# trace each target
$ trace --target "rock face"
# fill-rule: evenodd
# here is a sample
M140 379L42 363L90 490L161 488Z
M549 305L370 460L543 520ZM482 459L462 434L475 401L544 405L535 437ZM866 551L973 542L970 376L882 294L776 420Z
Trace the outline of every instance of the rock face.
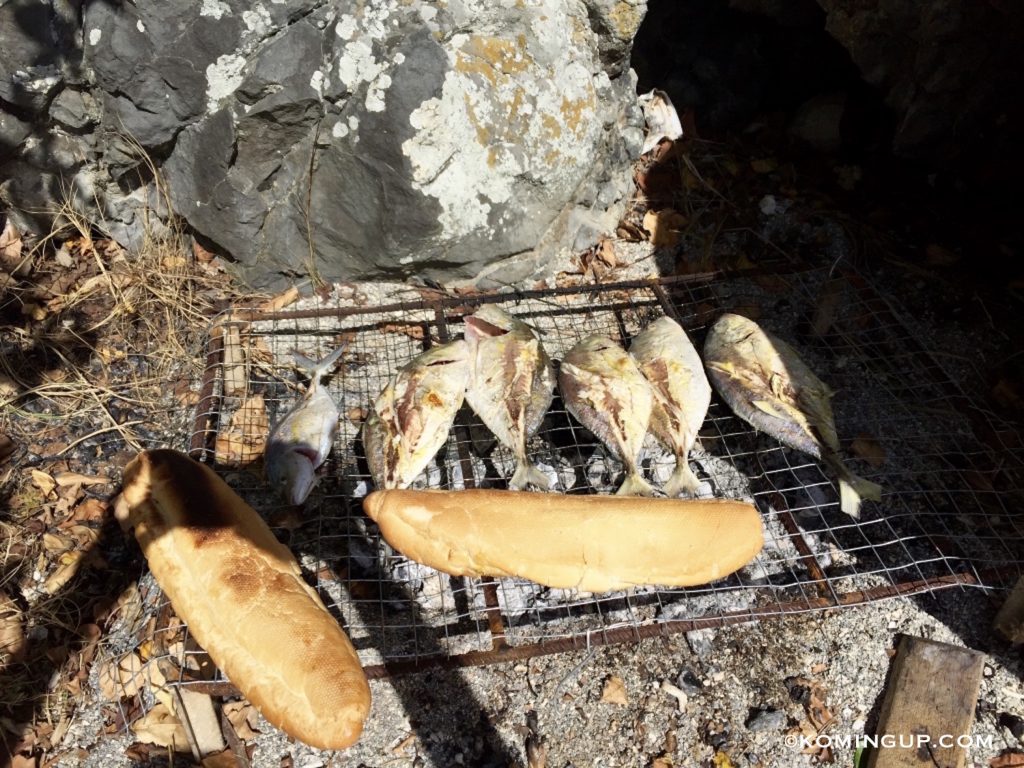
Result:
M262 286L291 273L344 280L418 276L443 280L469 277L509 256L532 253L535 261L560 248L575 247L615 227L643 132L628 62L631 44L647 5L636 0L527 0L523 2L384 0L368 4L351 0L218 0L83 4L80 24L60 25L62 1L15 0L0 7L0 178L21 179L0 186L4 203L21 210L22 225L46 226L27 212L60 202L56 185L93 211L120 240L138 245L145 214L166 202L206 244L229 255L249 282ZM170 200L159 196L145 157L156 164Z
M1021 36L1024 32L1024 5L1000 0L936 0L927 3L914 0L888 0L882 3L866 3L859 0L816 0L827 13L826 29L848 52L866 80L884 91L887 104L896 112L898 123L892 145L898 154L931 160L956 154L960 145L986 142L1008 119L1007 111L1019 112L1018 95L1024 82Z

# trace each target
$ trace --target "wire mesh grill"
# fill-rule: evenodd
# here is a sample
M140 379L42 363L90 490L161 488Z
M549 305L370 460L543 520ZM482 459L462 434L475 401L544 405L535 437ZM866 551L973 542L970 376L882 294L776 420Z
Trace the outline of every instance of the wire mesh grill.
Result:
M1024 519L1021 514L1021 462L1017 432L971 399L976 371L928 351L927 332L899 314L862 275L850 272L834 278L821 268L780 273L656 281L339 309L319 300L310 309L269 313L238 311L218 317L211 328L208 361L191 448L194 456L213 465L234 489L267 518L348 632L370 674L433 663L474 663L529 654L539 648L567 648L687 628L853 604L960 585L990 589L1012 585L1024 562ZM833 402L839 434L854 471L884 486L882 503L865 503L860 521L841 513L836 486L820 464L753 430L715 395L690 463L703 483L698 495L752 499L763 517L767 543L755 561L729 578L698 588L668 589L653 586L606 594L549 589L524 580L455 578L409 561L391 550L361 511L361 499L372 487L359 433L368 408L395 370L428 347L462 335L462 318L481 302L495 302L537 328L553 360L587 335L600 332L625 342L665 312L680 320L700 350L708 326L724 310L741 311L793 344L813 370L838 393ZM349 345L328 386L342 414L339 434L314 491L301 510L282 505L264 482L259 457L266 432L302 395L288 362L292 349L318 359L345 341ZM621 468L595 437L570 416L557 396L529 450L562 493L611 493L621 478ZM413 485L426 488L505 487L514 459L464 406L443 449ZM142 628L162 665L173 656L179 679L206 680L207 690L218 690L212 670L152 588L146 600L151 618ZM656 482L667 480L675 460L648 437L640 460L645 474Z

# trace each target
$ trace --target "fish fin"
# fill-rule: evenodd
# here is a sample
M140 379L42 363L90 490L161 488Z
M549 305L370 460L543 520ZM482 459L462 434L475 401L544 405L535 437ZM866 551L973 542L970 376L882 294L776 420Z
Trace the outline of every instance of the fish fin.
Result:
M337 363L347 346L347 343L343 343L326 357L319 361L315 361L299 352L294 350L292 352L292 356L297 365L307 372L312 383L319 383L320 378L327 374L333 366Z
M860 519L860 506L863 499L881 501L881 486L844 469L840 474L839 481L840 497L841 510L855 519Z
M628 474L624 481L616 492L616 495L633 496L644 496L653 497L659 495L655 488L648 483L638 472L633 472Z
M788 419L789 415L783 407L779 407L780 404L771 401L763 400L750 400L751 404L757 409L769 415L779 419Z
M513 490L520 490L526 488L529 484L543 490L548 490L551 484L548 476L536 465L524 460L519 462L513 475L509 483L509 488Z
M685 457L677 459L676 468L664 486L665 493L670 497L674 497L679 496L682 492L692 496L700 486L700 481L690 468Z

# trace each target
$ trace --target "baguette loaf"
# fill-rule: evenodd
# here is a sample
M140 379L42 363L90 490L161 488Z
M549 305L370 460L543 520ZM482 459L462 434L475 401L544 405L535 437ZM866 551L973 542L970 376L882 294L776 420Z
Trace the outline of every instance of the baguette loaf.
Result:
M368 683L348 637L305 581L291 552L277 540L263 520L210 469L171 449L141 452L126 468L124 487L114 513L124 529L132 527L156 580L170 599L175 610L215 663L272 724L307 744L324 749L345 749L358 739L371 704Z
M378 524L387 543L411 559L455 576L519 576L550 587L602 592L646 584L685 586L702 584L724 577L748 563L763 547L762 525L756 509L747 502L724 500L688 500L515 492L495 490L437 491L387 490L370 493L363 501L364 511Z

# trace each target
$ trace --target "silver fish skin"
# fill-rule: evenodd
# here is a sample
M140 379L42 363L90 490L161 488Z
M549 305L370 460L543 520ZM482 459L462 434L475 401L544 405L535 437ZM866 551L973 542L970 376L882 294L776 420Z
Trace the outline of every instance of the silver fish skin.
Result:
M566 406L576 419L599 438L602 442L626 466L626 477L616 494L652 496L658 492L641 476L637 461L649 425L654 397L651 387L630 355L616 342L604 336L594 335L581 341L566 354L560 365L558 383Z
M316 362L296 352L292 354L298 365L309 372L310 383L303 397L275 426L269 436L264 455L265 473L270 484L289 504L298 505L303 503L316 483L315 470L326 460L338 431L339 410L321 380L339 360L345 348L343 344L320 362Z
M376 487L380 489L406 489L425 468L446 441L458 410L462 404L469 377L469 349L464 339L435 347L421 354L402 367L391 379L373 404L363 427L363 440L367 461Z
M728 313L722 316L709 331L704 348L705 365L712 384L737 416L783 443L825 463L839 478L840 508L852 517L859 518L861 501L865 499L881 501L881 487L855 474L845 466L839 457L840 446L830 401L834 393L811 370L788 344L763 330L756 322L742 316Z
M668 496L695 493L701 483L688 465L689 453L696 440L698 431L705 418L711 400L711 389L700 357L682 326L672 318L663 316L648 326L632 340L629 350L641 371L652 387L654 398L650 429L657 440L675 455L677 467L663 488Z
M554 369L537 333L533 328L495 305L484 305L473 314L465 318L465 337L469 347L470 361L469 383L465 395L466 401L500 443L512 450L516 461L516 469L508 484L510 489L519 490L531 485L547 491L551 481L537 466L528 460L526 448L527 439L536 432L553 398L555 382Z

